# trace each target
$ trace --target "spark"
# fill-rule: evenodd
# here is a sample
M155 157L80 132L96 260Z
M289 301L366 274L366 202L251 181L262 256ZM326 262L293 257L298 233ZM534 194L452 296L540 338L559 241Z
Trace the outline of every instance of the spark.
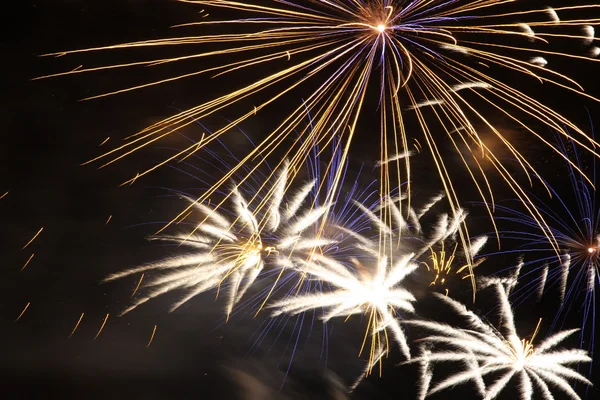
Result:
M68 338L70 339L73 335L79 326L84 316L84 312L82 312L78 320Z
M558 15L554 9L550 7L547 7L547 11L548 15L552 21L552 22L556 23L560 23L560 19Z
M548 63L546 59L542 57L534 57L530 59L530 63L534 64L541 67L545 67Z
M150 346L154 339L157 327L157 325L154 325L154 327L150 338L148 344L147 342L146 348L148 348Z
M95 340L97 339L104 328L109 317L109 313L107 313L100 328L95 336L93 340Z
M130 297L132 297L132 299L137 292L138 291L143 280L145 275L146 274L142 273L138 282L135 288Z
M109 215L108 219L106 220L105 225L109 225L108 224L111 220L112 219L112 215Z
M110 137L111 136L107 137L104 141L99 144L99 146L102 146L109 141Z
M21 271L23 271L28 265L34 256L34 253L31 254L31 255L23 266L20 270Z
M29 307L30 306L30 302L28 302L24 308L15 321L16 322L21 318Z
M0 200L4 198L4 197L8 195L9 191L6 191L5 193L0 196Z
M33 237L23 246L22 250L29 246L38 236L43 230L45 228L41 227Z

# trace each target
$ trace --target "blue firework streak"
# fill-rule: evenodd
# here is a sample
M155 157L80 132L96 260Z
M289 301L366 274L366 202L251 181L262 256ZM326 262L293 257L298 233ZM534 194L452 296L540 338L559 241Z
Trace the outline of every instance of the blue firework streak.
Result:
M512 300L516 305L531 296L552 296L558 298L560 305L551 329L560 329L567 319L572 320L574 312L581 312L580 345L588 348L592 354L595 340L596 300L596 290L600 281L599 273L600 229L600 208L597 202L594 187L596 183L596 161L594 157L584 158L574 142L557 137L557 147L575 163L567 165L568 178L559 186L552 187L548 182L543 182L552 195L552 199L544 201L537 197L532 196L537 208L544 217L559 248L559 255L532 217L516 208L497 204L497 221L506 221L516 228L500 231L500 238L519 244L516 248L499 252L502 254L523 254L522 259L517 266L514 276L518 277L521 269L519 284L515 281L508 284L515 288L512 294ZM589 181L576 168L585 171L590 171ZM565 190L569 181L570 191Z

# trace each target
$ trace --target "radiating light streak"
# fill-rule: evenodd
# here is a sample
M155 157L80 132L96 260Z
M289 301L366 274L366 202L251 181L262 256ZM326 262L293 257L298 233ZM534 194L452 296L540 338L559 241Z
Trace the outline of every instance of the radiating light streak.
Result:
M84 312L82 312L80 316L73 329L68 338L70 339L73 335L79 326L84 316Z
M34 256L34 253L31 254L31 255L23 266L20 270L21 271L23 271L28 265Z
M104 328L109 317L109 313L107 313L104 319L100 328L95 336L93 340L95 340L97 339Z
M147 342L146 348L148 348L150 346L154 339L157 327L157 325L154 325L154 327L150 338L148 344Z
M24 314L29 307L30 306L30 302L28 302L22 311L16 319L15 322L17 322Z
M33 237L23 246L22 250L28 247L39 235L42 231L43 231L44 227L41 227Z

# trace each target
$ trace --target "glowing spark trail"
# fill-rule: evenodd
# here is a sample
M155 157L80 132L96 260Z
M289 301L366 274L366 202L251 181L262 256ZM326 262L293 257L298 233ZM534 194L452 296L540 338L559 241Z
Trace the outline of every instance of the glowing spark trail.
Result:
M45 228L41 227L35 235L23 246L22 250L28 247L39 235L43 230Z
M83 311L77 322L75 326L70 334L68 338L71 338L79 326L84 316L84 312Z
M109 317L109 313L107 313L104 319L100 328L95 336L93 340L96 340L99 336L104 328Z
M30 302L28 302L22 311L16 319L15 322L17 322L24 314L29 307L30 306Z
M34 256L34 253L31 254L31 255L23 266L20 270L21 271L23 271L28 265Z
M157 327L157 325L154 325L154 327L150 338L148 344L147 342L146 348L148 348L150 346L154 339Z

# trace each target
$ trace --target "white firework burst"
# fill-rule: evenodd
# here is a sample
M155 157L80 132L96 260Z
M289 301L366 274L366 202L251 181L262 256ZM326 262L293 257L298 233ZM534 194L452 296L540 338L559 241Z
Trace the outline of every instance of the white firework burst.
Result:
M475 314L467 310L465 306L447 297L437 296L449 305L461 316L469 321L469 329L458 329L442 323L423 321L405 321L409 324L419 326L436 333L424 339L430 344L448 346L453 350L434 350L426 352L410 361L430 364L438 362L459 362L466 366L466 370L451 375L428 390L428 395L456 385L472 381L476 384L479 393L487 400L495 399L508 385L514 379L520 380L519 387L521 398L525 400L534 398L534 387L539 390L540 398L547 400L554 399L549 384L565 393L571 399L581 399L567 381L572 380L589 385L593 384L578 372L568 367L568 365L592 361L586 351L578 349L556 349L557 345L579 329L574 329L555 333L537 345L532 344L539 326L530 339L520 339L516 332L513 312L508 301L506 290L500 282L495 284L499 298L501 317L505 334L484 322ZM482 378L491 373L501 377L486 388ZM429 381L430 375L424 375L423 379Z
M321 280L330 285L332 291L325 293L316 293L286 298L276 302L269 307L275 308L274 317L283 313L295 314L315 309L324 309L323 322L336 317L348 317L355 314L367 314L368 324L363 347L367 338L371 337L368 373L379 359L381 346L388 347L386 330L390 330L405 357L410 358L410 351L403 331L397 318L397 311L414 312L412 302L416 301L412 294L401 286L402 281L418 267L413 261L414 252L392 260L385 255L373 260L373 265L367 266L355 259L353 269L330 257L315 253L309 260L297 260L298 268L312 278Z
M131 275L148 271L160 271L165 273L144 284L150 290L134 302L123 314L132 310L151 299L174 290L187 290L186 295L172 305L171 312L195 296L218 287L226 280L230 281L225 286L228 293L225 313L229 316L233 307L242 297L263 270L267 257L272 256L275 265L287 265L285 259L295 253L305 251L310 252L313 248L330 244L331 240L316 236L306 237L300 235L319 220L327 212L327 207L308 208L300 214L300 210L315 182L306 183L291 197L289 202L285 202L285 193L287 185L288 164L284 163L273 184L256 207L251 207L237 186L233 187L229 199L233 206L234 220L228 219L225 214L186 197L192 204L193 208L205 216L202 222L190 233L157 236L150 239L166 241L189 247L192 251L183 255L129 269L109 276L104 281L110 281Z

